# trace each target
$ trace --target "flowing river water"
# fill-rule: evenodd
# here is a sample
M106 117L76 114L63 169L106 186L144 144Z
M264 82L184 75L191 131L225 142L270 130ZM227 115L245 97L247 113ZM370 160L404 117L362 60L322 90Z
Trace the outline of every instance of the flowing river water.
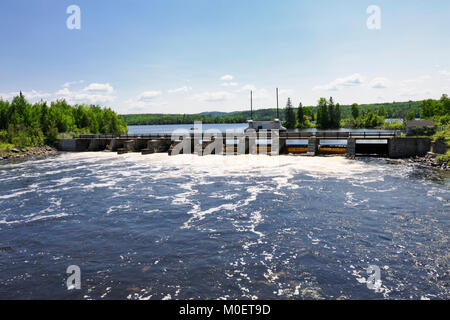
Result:
M450 253L449 249L450 207L449 177L443 173L385 159L365 158L350 160L343 157L257 156L209 156L183 155L171 157L165 154L147 155L98 152L94 153L66 153L40 160L0 164L0 299L338 299L450 299ZM81 273L81 290L68 290L66 268L71 265L79 266ZM367 268L372 265L380 269L380 280L370 289Z

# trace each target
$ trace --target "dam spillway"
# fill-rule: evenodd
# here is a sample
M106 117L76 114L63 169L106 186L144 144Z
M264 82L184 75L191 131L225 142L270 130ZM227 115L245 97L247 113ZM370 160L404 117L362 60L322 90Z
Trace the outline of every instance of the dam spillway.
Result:
M214 154L268 154L272 155L301 154L312 156L327 154L344 154L350 157L361 155L377 155L392 158L402 158L426 155L431 149L432 145L430 138L400 137L394 133L376 132L364 132L356 133L335 131L313 132L289 132L268 131L264 132L224 134L226 133L202 134L191 133L178 135L168 134L130 135L82 135L73 139L58 139L58 149L62 151L73 152L102 151L107 150L121 154L132 152L139 152L145 155L155 153L167 153L171 155L187 153L194 153L199 155Z

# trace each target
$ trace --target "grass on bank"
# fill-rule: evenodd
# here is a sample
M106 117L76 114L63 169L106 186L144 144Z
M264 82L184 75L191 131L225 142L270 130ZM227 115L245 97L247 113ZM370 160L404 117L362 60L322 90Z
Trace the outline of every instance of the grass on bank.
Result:
M443 130L436 133L433 137L433 141L437 141L439 140L444 141L447 145L447 150L446 154L438 156L436 160L439 164L443 164L444 163L449 164L450 162L450 124L445 124L447 125L443 126Z
M13 145L8 143L0 142L0 153L7 153L11 152L11 149L15 146Z

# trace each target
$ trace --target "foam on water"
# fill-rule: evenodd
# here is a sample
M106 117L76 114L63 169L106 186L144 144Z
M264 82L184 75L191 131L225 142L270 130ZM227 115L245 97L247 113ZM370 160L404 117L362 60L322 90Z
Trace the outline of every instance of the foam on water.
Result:
M13 262L5 264L0 254L0 273L6 276L5 289L0 289L0 299L23 285L20 275L30 272L26 267L29 261L35 264L32 280L39 283L41 275L55 274L67 264L96 261L99 265L87 267L88 286L79 298L92 299L177 299L196 298L225 299L256 298L315 299L344 297L353 298L437 298L448 297L443 270L448 270L448 217L445 213L450 199L448 189L430 180L414 176L414 167L402 164L391 165L382 159L349 160L343 157L261 156L210 156L153 154L145 156L131 153L119 156L113 152L67 153L52 158L0 166L0 178L8 183L0 185L0 244L16 247L20 255L7 256ZM383 269L382 285L368 291L365 269L372 263L390 267ZM39 292L30 289L31 297L39 297ZM56 279L54 288L60 288L61 279Z
M65 154L59 158L60 161L75 160L83 161L87 165L91 162L109 160L113 160L112 165L125 162L129 162L136 166L145 166L145 165L170 168L177 168L183 173L187 174L191 173L206 174L209 176L230 176L246 174L250 175L258 172L267 176L277 176L281 173L288 173L292 171L300 171L326 175L346 177L356 174L362 174L369 171L380 170L379 165L372 163L365 163L348 159L344 157L315 157L248 155L232 156L221 156L211 155L202 157L195 155L185 155L169 156L166 154L155 154L143 156L137 153L131 153L119 156L114 153L103 152L97 153L75 153ZM181 173L177 170L176 174Z

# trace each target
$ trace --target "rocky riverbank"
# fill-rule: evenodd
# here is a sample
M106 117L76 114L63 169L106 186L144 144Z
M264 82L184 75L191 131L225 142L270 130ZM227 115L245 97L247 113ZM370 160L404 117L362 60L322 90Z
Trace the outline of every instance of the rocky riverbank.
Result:
M450 167L449 165L445 163L441 164L436 161L437 154L434 154L430 153L423 157L417 157L411 158L407 161L414 163L417 163L424 166L443 170L448 171L450 171Z
M4 160L8 160L27 159L32 158L43 157L56 154L58 152L56 149L49 146L40 146L38 147L15 148L13 148L8 152L0 152L0 161Z

